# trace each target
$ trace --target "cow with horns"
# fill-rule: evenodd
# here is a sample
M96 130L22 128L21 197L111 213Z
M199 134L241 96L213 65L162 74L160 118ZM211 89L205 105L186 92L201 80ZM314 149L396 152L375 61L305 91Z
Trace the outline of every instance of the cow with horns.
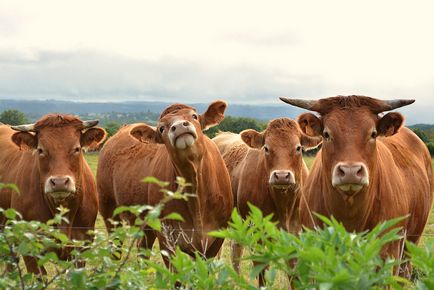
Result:
M383 221L402 216L409 216L398 226L402 226L402 231L411 242L418 243L426 224L433 200L433 175L430 155L424 143L408 128L403 127L404 118L400 113L392 112L382 115L381 113L411 104L415 100L399 100L385 101L363 96L339 96L315 100L307 100L279 98L288 104L319 113L319 117L309 112L298 116L298 123L304 132L312 136L322 136L323 142L304 187L300 208L300 217L302 224L312 227L321 222L311 213L315 212L322 215L333 216L344 224L347 230L360 232L371 229ZM383 255L398 258L402 254L399 241L386 246L383 250Z
M91 171L83 155L83 147L96 146L105 139L106 133L104 129L95 127L99 121L83 121L71 115L60 115L54 114L45 116L34 124L14 126L0 125L0 182L14 184L21 190L19 194L5 188L0 190L0 207L4 209L13 208L21 213L24 220L35 220L43 222L53 218L56 213L56 209L61 205L69 210L66 216L70 223L62 225L62 231L72 239L88 239L87 230L93 229L98 211L98 202L95 182ZM38 267L36 259L29 257L24 257L27 268L31 273L46 274L45 268ZM62 258L67 258L69 252L63 249L60 254ZM0 216L0 223L3 224L5 217Z

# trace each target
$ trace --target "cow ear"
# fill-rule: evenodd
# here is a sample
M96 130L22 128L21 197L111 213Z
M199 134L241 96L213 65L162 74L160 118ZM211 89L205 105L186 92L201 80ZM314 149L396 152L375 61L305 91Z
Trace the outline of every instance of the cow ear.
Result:
M304 133L310 136L322 136L323 127L322 122L318 117L311 113L304 113L299 116L298 115L297 121L303 133Z
M11 137L12 140L18 147L23 148L33 149L37 148L37 142L38 144L37 138L34 134L27 132L15 132Z
M200 116L200 122L202 130L204 131L210 128L219 124L224 118L224 113L227 107L227 103L223 101L219 100L210 104L206 112L201 115Z
M402 126L403 124L404 118L400 113L394 112L392 112L385 115L378 121L377 126L377 134L380 136L391 136L397 133Z
M264 145L264 138L263 133L260 133L252 129L248 129L243 131L240 133L241 138L249 147L259 149Z
M100 144L106 139L107 134L105 130L101 128L89 128L81 134L80 141L82 147L88 147L92 148L97 149Z
M300 139L300 142L304 150L307 151L314 149L319 146L322 142L322 137L316 136L318 137L312 137L302 133L302 135Z
M154 128L150 126L145 124L140 124L142 125L138 125L131 129L130 134L135 138L140 141L144 143L163 143L161 138L158 132Z

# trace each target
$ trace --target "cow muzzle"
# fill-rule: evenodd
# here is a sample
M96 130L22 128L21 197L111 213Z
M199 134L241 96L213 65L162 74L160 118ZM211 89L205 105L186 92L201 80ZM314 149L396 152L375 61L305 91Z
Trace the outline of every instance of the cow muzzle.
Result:
M276 189L286 189L290 187L292 187L296 185L294 173L288 170L273 170L270 175L269 182L270 186Z
M68 197L76 192L76 188L75 183L72 177L68 176L51 176L46 180L45 185L45 194L46 194L53 198L57 200L59 199L60 200L64 199Z
M193 145L197 139L197 133L195 128L193 124L185 120L181 120L174 123L170 128L169 134L169 138L171 145L178 149L183 150Z
M335 167L332 174L332 185L344 193L348 195L352 195L357 193L364 187L369 185L369 176L367 168L363 163L349 163L339 162Z

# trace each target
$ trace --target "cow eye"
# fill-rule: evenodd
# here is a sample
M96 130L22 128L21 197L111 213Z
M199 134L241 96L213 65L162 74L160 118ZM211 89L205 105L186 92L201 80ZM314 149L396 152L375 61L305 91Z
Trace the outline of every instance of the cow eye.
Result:
M263 146L265 153L269 153L269 149L267 145L264 145L264 148Z
M371 138L375 139L377 136L377 131L374 130L371 135Z
M198 119L198 115L197 114L193 114L192 117L193 119L197 120Z
M303 146L299 145L296 147L296 150L299 154L302 150L302 147Z
M74 153L76 154L81 152L81 147L77 147L74 149Z
M159 132L162 133L164 132L164 126L160 126L162 127L159 127Z
M328 132L326 131L324 131L323 134L323 138L328 141L329 139L330 141L330 136Z
M43 155L44 153L43 149L39 148L38 147L37 151L39 155Z

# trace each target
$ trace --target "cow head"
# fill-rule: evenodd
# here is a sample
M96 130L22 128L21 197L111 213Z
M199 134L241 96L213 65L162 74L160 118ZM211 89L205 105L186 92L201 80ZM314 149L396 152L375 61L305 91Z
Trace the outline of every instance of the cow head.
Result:
M217 101L210 104L206 112L202 114L198 114L194 108L183 104L175 104L168 107L161 113L158 124L156 128L143 124L138 125L131 129L131 135L140 141L147 143L159 143L165 145L169 153L173 156L202 156L204 149L202 140L204 137L203 131L220 123L224 117L224 112L227 106L226 102L222 101Z
M303 131L312 136L323 136L323 141L321 158L323 167L327 180L344 198L348 198L368 187L370 182L370 172L375 170L377 139L391 136L398 132L403 123L403 117L400 113L392 112L380 117L380 113L411 104L415 100L401 100L385 101L363 96L338 96L317 100L304 100L281 98L283 102L320 113L319 117L311 113L304 113L298 117L298 122Z
M82 153L84 148L91 146L96 146L103 141L106 135L105 129L97 128L93 128L99 121L82 121L75 117L70 115L47 115L34 124L14 126L10 127L18 132L12 134L12 140L19 148L27 148L33 150L38 161L40 178L45 194L56 200L61 200L76 193L81 175L83 157Z
M266 171L269 176L269 184L271 188L279 190L285 190L291 187L296 187L300 181L300 174L304 165L302 158L302 151L311 149L316 147L321 143L321 138L310 137L302 132L296 122L287 118L279 118L269 122L265 131L259 132L251 129L245 130L240 133L242 139L249 147L261 150L265 164Z

